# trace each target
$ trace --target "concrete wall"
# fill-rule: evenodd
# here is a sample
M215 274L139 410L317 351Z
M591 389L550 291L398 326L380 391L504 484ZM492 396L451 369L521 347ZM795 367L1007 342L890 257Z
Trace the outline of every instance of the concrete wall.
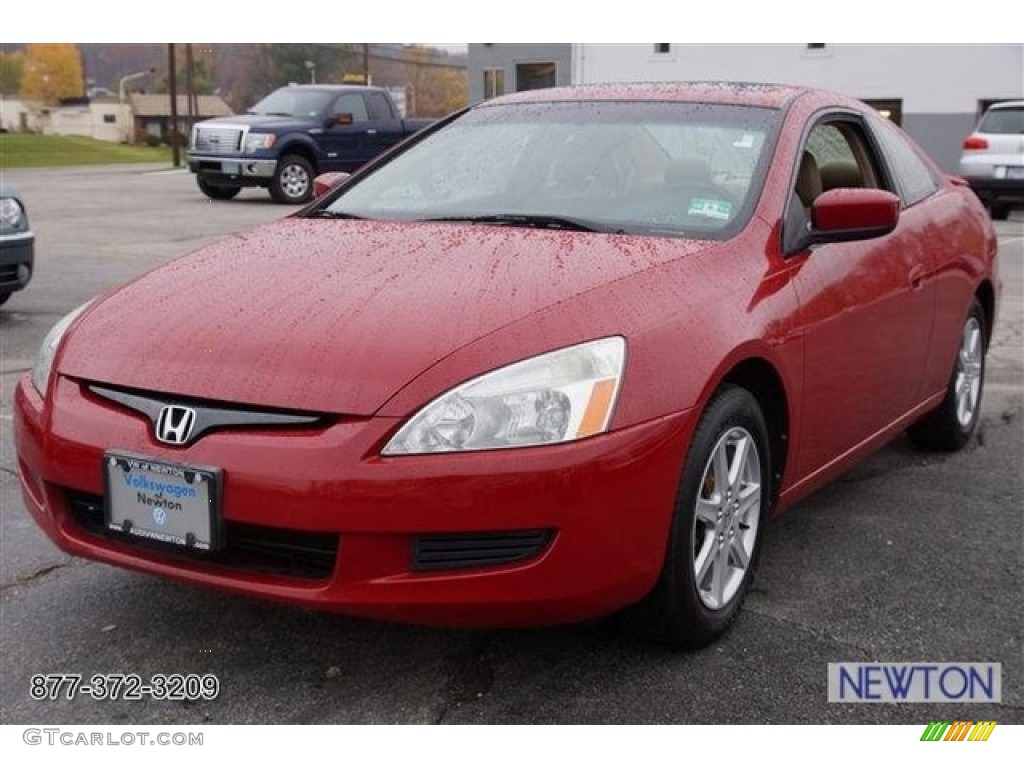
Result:
M24 130L36 132L42 132L47 118L39 112L35 105L17 99L0 99L0 127L7 131L15 132Z
M977 121L975 114L943 114L939 113L927 114L904 114L902 126L929 155L948 173L958 173L963 139L971 133Z
M467 54L470 104L484 99L484 86L483 73L485 69L500 68L505 70L505 93L512 93L518 90L516 80L516 64L543 62L556 62L556 85L569 85L572 81L571 63L572 53L572 44L557 44L469 44Z
M0 126L11 132L26 130L39 133L59 135L76 135L114 142L130 141L132 137L132 115L130 105L113 102L94 102L86 106L64 107L48 107L40 103L15 100L1 100L0 105Z
M1024 98L1024 44L959 45L884 45L826 44L825 49L808 49L806 44L748 45L670 44L669 53L656 53L653 44L577 44L573 52L573 83L687 80L731 80L788 83L831 89L864 99L901 100L902 125L946 171L957 172L963 137L969 134L978 118L980 101Z
M654 44L581 44L574 46L573 83L616 82L639 80L735 80L788 83L833 89L860 98L879 99L902 98L904 114L976 114L978 100L1021 98L1024 93L1024 44L960 45L890 45L829 44L822 50L808 50L805 44L748 45L672 44L668 54L654 54Z
M64 107L52 110L50 114L50 125L44 132L60 135L80 135L106 141L116 142L131 141L132 119L130 106L116 103L94 102L84 107ZM107 122L111 117L115 122Z

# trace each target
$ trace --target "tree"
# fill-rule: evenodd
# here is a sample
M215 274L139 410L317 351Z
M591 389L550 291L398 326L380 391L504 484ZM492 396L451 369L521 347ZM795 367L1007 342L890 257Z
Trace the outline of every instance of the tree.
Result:
M55 103L62 99L83 96L83 74L78 46L74 44L31 44L26 47L24 75L22 81L22 95L27 99Z
M6 53L0 51L0 96L15 95L20 93L25 64L25 57L23 53L17 51Z
M349 44L264 44L255 47L251 54L245 82L241 84L238 93L238 100L248 107L275 89L291 82L300 83L310 83L314 72L317 83L341 83L345 72L357 71L356 61L361 61L358 46Z
M203 59L196 57L193 62L193 80L194 90L197 95L209 95L214 93L217 87L213 77ZM178 68L176 79L177 86L180 92L184 93L186 81L185 67L183 63ZM169 93L169 77L165 74L158 80L156 92L161 93Z
M456 65L440 65L433 61L436 52L421 45L410 45L404 50L407 61L405 68L406 82L413 87L414 114L423 117L441 117L468 104L468 77L465 69Z

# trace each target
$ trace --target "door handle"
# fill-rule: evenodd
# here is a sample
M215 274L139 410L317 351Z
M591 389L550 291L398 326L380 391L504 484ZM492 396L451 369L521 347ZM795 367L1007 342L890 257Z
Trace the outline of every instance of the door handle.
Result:
M377 134L377 130L373 128L370 128L365 132L369 135L375 135Z
M919 290L922 286L925 276L926 271L924 266L920 265L915 265L911 270L909 274L909 280L912 290Z

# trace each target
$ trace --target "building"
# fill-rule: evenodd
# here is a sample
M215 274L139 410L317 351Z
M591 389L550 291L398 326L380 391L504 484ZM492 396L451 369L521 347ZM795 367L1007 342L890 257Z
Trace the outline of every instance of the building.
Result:
M134 118L134 138L136 142L145 141L146 137L165 137L169 132L171 120L170 108L171 104L169 94L140 94L134 93L129 96L129 102ZM223 117L235 114L220 96L212 95L200 95L196 97L197 109L193 117L194 121L217 117ZM177 109L179 134L187 138L188 132L187 122L189 117L187 99L184 94L177 94Z
M116 142L129 140L131 131L131 112L127 105L122 105L110 100L96 100L58 106L17 99L0 99L0 129L9 132L31 132L47 134L84 136L100 140Z
M937 45L933 44L767 44L761 45L652 43L648 44L470 44L468 53L471 100L550 85L608 82L692 80L730 80L784 83L828 88L865 100L905 128L946 171L956 172L963 138L970 132L982 110L994 101L1024 98L1024 44ZM531 74L546 73L543 85Z
M507 93L540 88L567 85L575 81L571 78L571 66L573 46L569 44L501 44L486 43L468 45L469 101L473 103Z

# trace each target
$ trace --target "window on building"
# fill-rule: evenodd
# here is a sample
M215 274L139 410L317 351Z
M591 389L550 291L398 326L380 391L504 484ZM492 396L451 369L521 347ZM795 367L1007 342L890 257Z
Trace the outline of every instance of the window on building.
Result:
M522 91L552 87L556 85L557 66L555 62L535 62L516 65L516 91Z
M1001 103L1009 100L1004 98L1002 99L982 99L978 101L977 119L980 118L992 105Z
M666 54L670 53L671 44L665 43L655 43L654 46L654 52L657 54Z
M103 114L103 122L107 124L111 124L116 123L116 114Z
M489 68L484 70L484 98L493 98L505 94L505 70L501 68Z
M898 99L863 99L864 102L875 109L880 115L896 125L902 125L902 100Z

